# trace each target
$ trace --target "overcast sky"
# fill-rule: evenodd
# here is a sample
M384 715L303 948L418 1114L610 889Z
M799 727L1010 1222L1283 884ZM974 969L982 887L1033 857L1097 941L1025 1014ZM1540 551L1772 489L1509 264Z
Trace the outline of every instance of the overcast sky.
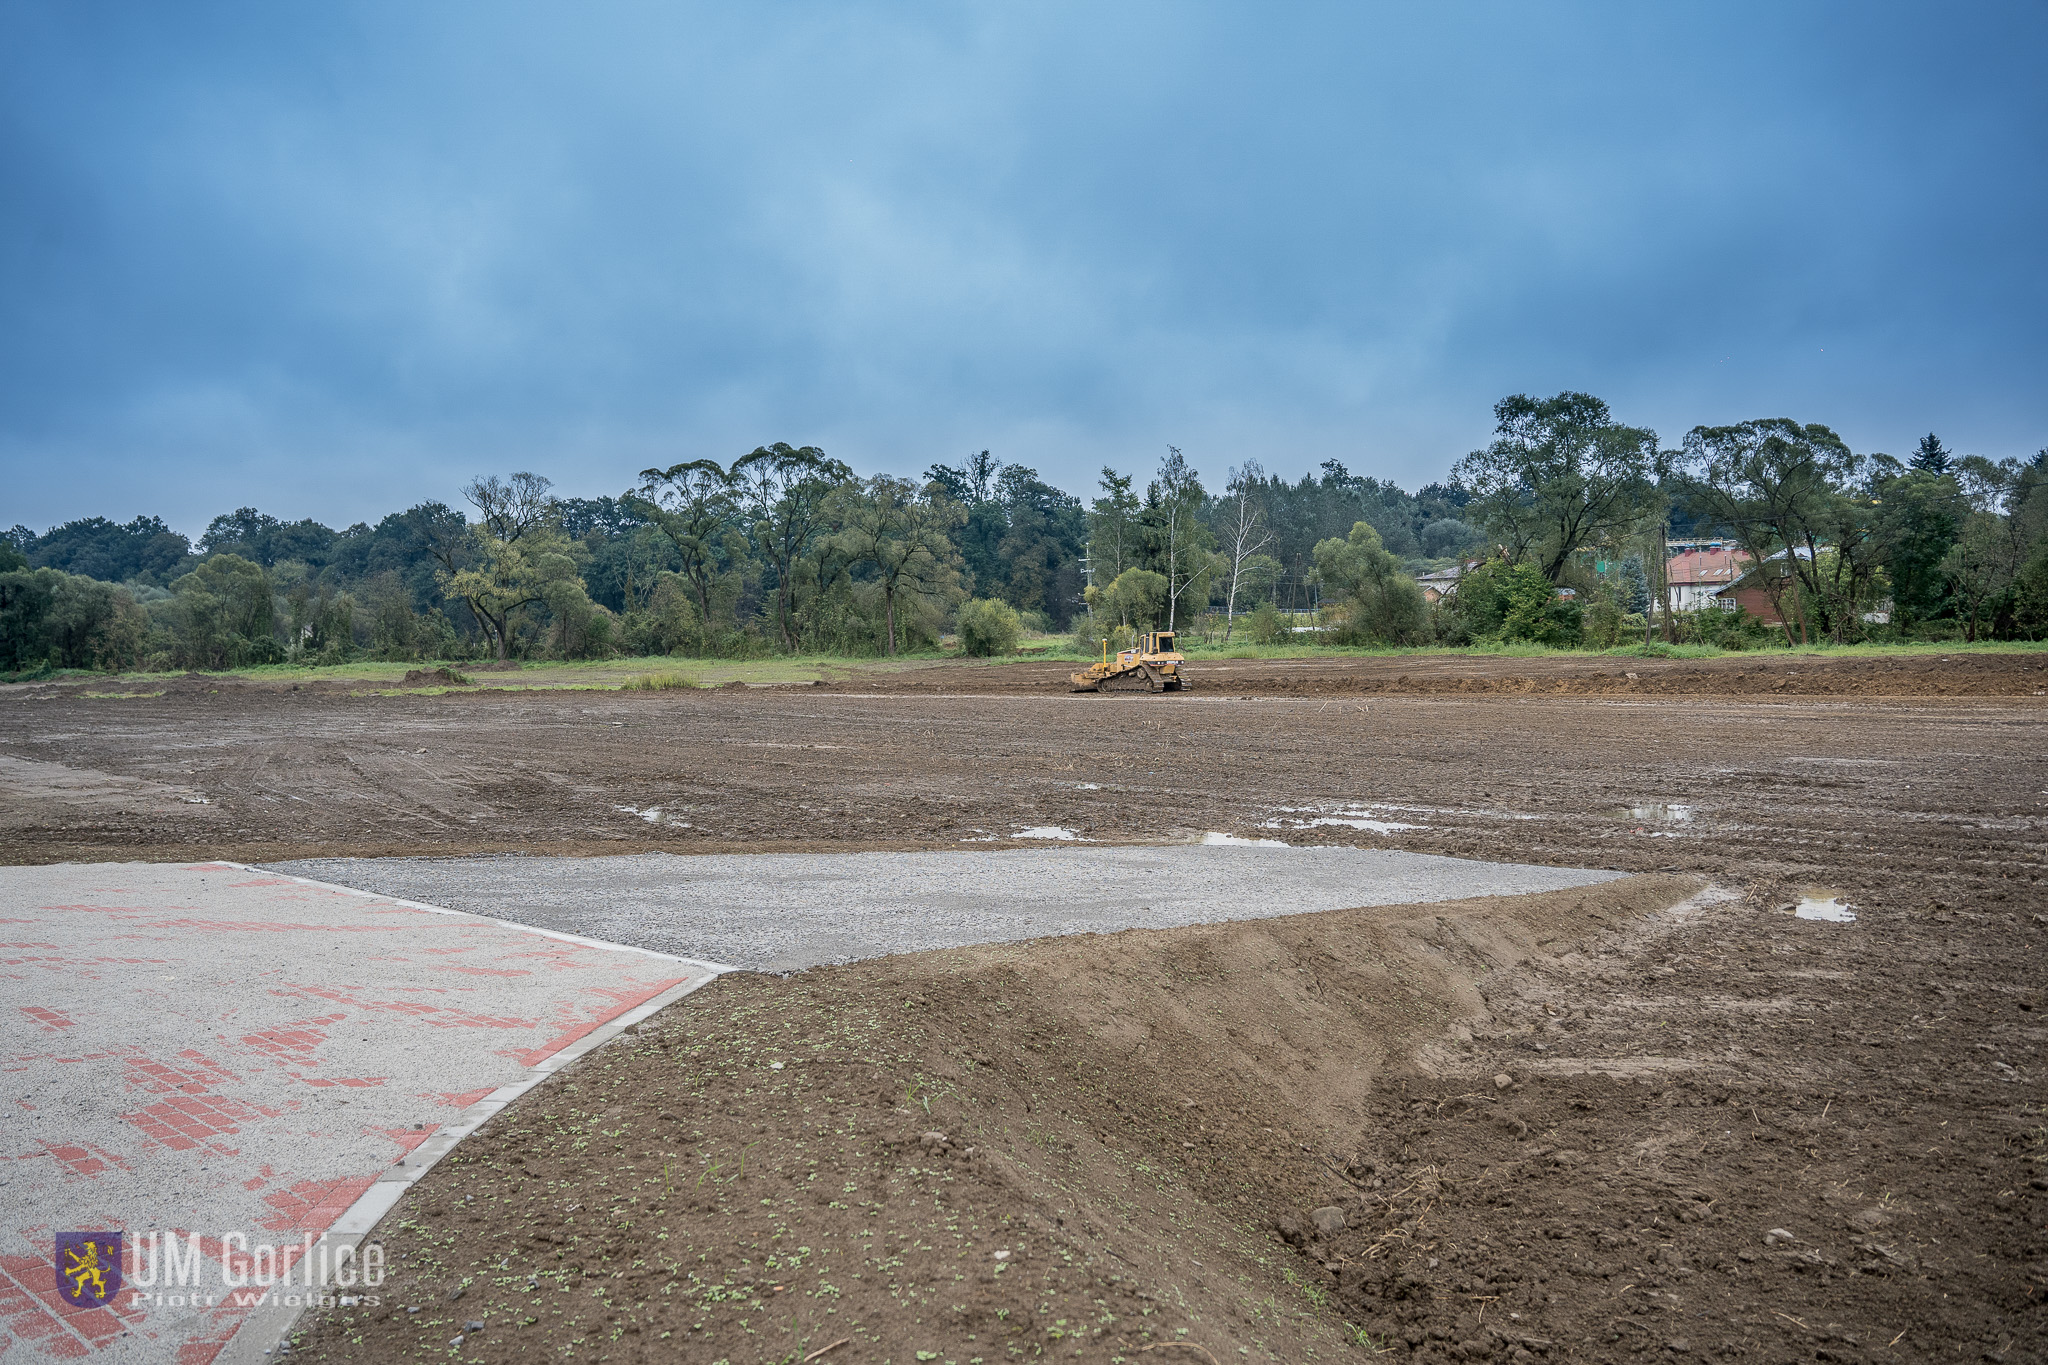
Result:
M455 493L471 474L533 468L573 494L619 493L648 464L734 456L772 440L818 444L865 472L912 473L985 447L1087 497L1103 463L1146 473L1175 444L1214 482L1246 456L1293 476L1332 458L1414 489L1489 437L1491 404L1510 392L1592 391L1675 446L1689 426L1777 415L1832 424L1857 450L1902 453L1931 428L1957 451L2026 456L2048 437L2048 4L1960 4L1084 4L142 3L0 3L0 525L155 512L189 533L236 505L341 525Z

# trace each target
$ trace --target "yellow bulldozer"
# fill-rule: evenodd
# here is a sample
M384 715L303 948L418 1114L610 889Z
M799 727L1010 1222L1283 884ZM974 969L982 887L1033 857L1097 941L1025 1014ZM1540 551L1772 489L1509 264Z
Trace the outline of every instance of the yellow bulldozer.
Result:
M1107 639L1102 644L1102 658L1088 669L1070 675L1074 691L1114 692L1123 691L1159 692L1185 690L1186 685L1183 672L1184 656L1175 650L1175 634L1169 630L1144 634L1133 648L1110 653Z

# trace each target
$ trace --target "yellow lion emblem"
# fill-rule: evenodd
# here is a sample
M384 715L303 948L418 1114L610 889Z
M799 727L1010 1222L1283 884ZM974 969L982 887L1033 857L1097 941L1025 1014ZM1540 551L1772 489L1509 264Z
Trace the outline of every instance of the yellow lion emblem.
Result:
M73 1298L88 1298L87 1284L92 1286L90 1297L96 1300L104 1299L107 1293L103 1270L99 1260L99 1243L91 1241L84 1243L83 1254L77 1248L66 1248L69 1263L64 1272L66 1279L71 1281Z

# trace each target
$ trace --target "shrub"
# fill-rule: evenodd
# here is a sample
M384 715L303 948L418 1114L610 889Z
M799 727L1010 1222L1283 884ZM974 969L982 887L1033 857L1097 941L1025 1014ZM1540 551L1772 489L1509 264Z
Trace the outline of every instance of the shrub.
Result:
M18 569L0 574L0 671L11 672L47 666L49 653L48 619L56 571Z
M1596 599L1583 610L1582 619L1584 642L1588 648L1603 650L1615 647L1619 642L1624 616L1619 606L1605 596Z
M1142 568L1131 568L1124 571L1109 587L1103 603L1109 613L1133 625L1140 631L1156 628L1166 615L1168 582L1164 575Z
M1534 565L1518 565L1511 569L1504 594L1506 610L1503 615L1501 633L1504 639L1522 640L1558 648L1576 648L1583 639L1582 608L1576 600L1561 597L1556 587Z
M48 568L0 573L0 672L43 667L112 670L133 666L142 657L148 621L126 588Z
M1378 533L1365 521L1357 521L1346 539L1329 538L1313 548L1317 571L1333 596L1341 596L1345 616L1333 633L1338 642L1403 645L1423 642L1430 634L1426 604L1420 587L1402 568L1400 563L1384 546Z
M589 598L579 578L552 584L545 597L551 615L549 650L555 657L569 659L588 659L609 657L614 651L613 638L618 626L618 618L607 608Z
M708 632L701 629L699 606L692 598L688 582L680 575L665 571L659 574L645 607L629 606L617 629L617 647L629 657L709 652Z
M2023 639L2048 639L2048 541L2044 541L2037 548L2016 578L2012 614L2012 632Z
M637 690L650 691L695 689L701 686L695 677L674 671L663 671L631 676L622 685L622 690Z
M964 653L977 657L988 657L1015 652L1021 625L1017 611L1005 603L987 599L969 599L958 611L958 631Z
M1461 576L1451 605L1465 634L1475 641L1488 638L1538 643L1559 648L1578 648L1584 636L1581 606L1574 600L1559 597L1556 586L1534 565L1491 561Z
M179 660L186 668L213 669L282 662L286 653L273 634L274 597L271 582L262 567L235 554L221 553L204 560L194 571L174 581L172 610Z
M1245 632L1254 644L1271 646L1285 642L1290 637L1289 620L1271 601L1260 604L1247 618Z
M1673 614L1673 632L1679 643L1712 645L1726 650L1737 651L1765 646L1780 637L1774 629L1739 606L1732 611L1710 606Z

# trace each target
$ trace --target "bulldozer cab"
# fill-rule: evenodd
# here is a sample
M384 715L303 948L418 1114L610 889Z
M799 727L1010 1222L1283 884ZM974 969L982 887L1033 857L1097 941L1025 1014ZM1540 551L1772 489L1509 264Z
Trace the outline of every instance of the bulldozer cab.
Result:
M1175 646L1175 637L1173 632L1154 632L1148 635L1146 653L1152 655L1164 654L1174 652Z

